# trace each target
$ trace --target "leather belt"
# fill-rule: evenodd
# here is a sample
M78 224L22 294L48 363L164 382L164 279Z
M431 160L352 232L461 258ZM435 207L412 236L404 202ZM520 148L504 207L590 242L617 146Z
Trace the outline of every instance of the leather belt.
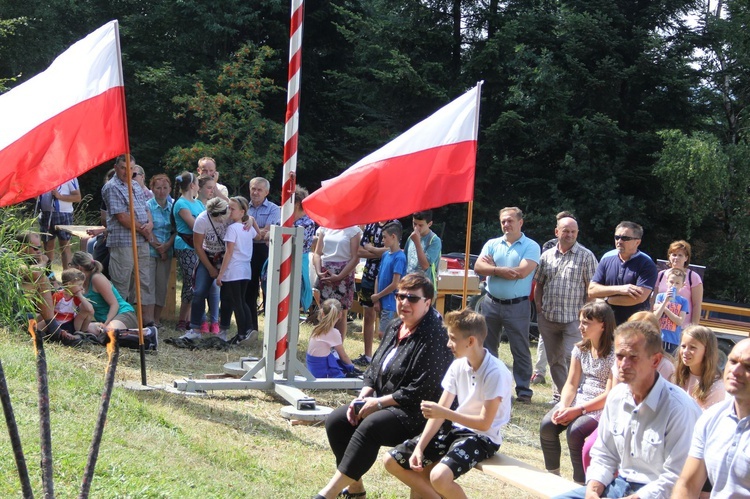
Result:
M492 302L503 305L508 305L520 303L524 301L529 299L528 296L524 296L511 299L500 299L496 298L489 293L485 295L490 298Z

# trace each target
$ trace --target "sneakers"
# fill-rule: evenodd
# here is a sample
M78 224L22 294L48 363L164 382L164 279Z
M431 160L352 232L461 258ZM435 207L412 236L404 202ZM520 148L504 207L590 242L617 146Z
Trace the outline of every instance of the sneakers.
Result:
M210 333L213 334L219 334L220 332L220 327L218 323L216 322L214 322L210 324Z
M525 404L530 404L532 400L532 396L528 395L518 395L515 402Z
M59 341L65 346L76 347L80 345L84 342L84 339L80 336L70 333L64 330L60 330L59 337Z
M530 380L530 384L544 385L546 384L546 380L543 374L538 373L534 373Z
M177 323L176 328L176 330L181 331L186 331L190 329L188 321L181 320Z
M155 326L150 326L144 329L144 346L146 350L156 351L158 347L158 328Z
M210 332L209 323L204 321L201 326L200 331L201 334L207 334Z
M186 340L197 340L201 338L201 333L196 331L192 329L188 329L183 335L179 337L179 339Z
M247 345L253 342L257 339L259 334L258 331L253 329L253 330L248 331L244 334L238 334L233 337L229 342L230 344L235 345Z
M358 366L365 367L369 366L369 363L370 365L372 359L368 357L364 354L363 354L358 357L352 360L353 364Z
M220 330L218 334L218 336L221 340L225 341L229 341L227 339L227 335L228 331L226 330Z

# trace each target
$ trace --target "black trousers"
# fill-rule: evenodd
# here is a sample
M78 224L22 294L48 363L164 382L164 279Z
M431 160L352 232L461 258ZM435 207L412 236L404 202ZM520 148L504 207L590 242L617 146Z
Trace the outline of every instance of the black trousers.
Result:
M239 280L234 281L223 282L220 291L221 303L220 307L222 319L227 315L231 321L231 314L234 313L237 325L237 333L244 336L251 327L250 320L250 308L245 300L246 290L249 280Z
M248 284L245 296L247 304L250 310L250 319L251 329L259 330L258 323L258 307L257 303L260 289L260 278L263 265L268 258L269 250L268 246L264 243L253 243L253 252L251 262L251 279ZM264 308L265 306L265 293L264 295Z
M392 447L402 443L415 435L408 432L398 420L392 409L385 409L374 412L360 422L358 426L352 426L346 417L348 405L344 405L334 410L328 417L325 425L329 443L335 455L338 471L352 479L359 480L371 467L377 459L378 453L381 446L387 446Z

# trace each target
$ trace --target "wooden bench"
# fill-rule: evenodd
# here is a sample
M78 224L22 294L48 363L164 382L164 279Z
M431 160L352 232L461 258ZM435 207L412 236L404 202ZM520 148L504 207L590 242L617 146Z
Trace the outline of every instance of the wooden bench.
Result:
M526 463L499 453L477 465L476 469L503 482L516 487L539 498L550 498L580 487L580 485L557 475L538 469Z

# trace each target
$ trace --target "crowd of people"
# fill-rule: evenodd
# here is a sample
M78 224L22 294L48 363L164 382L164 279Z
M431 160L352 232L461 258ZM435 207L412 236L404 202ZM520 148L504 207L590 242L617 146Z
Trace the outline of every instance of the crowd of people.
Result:
M486 292L476 308L440 315L434 307L442 240L432 229L432 211L415 213L403 251L401 222L388 220L341 229L317 228L300 206L308 191L297 187L293 224L303 228L304 266L300 307L308 309L316 292L321 303L307 353L307 367L317 377L363 376L364 385L357 397L328 416L325 427L338 468L316 498L365 497L363 477L375 463L381 446L391 447L384 460L385 469L409 487L413 497L465 497L456 479L500 449L503 426L510 420L511 402L531 404L535 376L529 345L530 301L535 303L543 349L557 396L540 423L539 435L546 471L560 475L561 434L565 432L575 481L583 487L561 497L736 497L750 488L750 340L740 341L730 355L723 376L718 369L718 343L711 329L699 325L703 289L701 276L690 268L691 245L676 240L668 249L668 268L659 273L653 259L639 250L644 228L625 220L614 229L614 248L598 259L578 241L578 221L569 211L557 214L554 235L544 249L523 233L524 215L518 207L503 208L498 215L503 235L485 243L473 269L486 280ZM155 349L172 257L176 257L183 281L178 326L186 342L211 334L236 344L257 338L262 272L267 259L270 227L280 223L280 208L269 200L270 183L261 177L250 180L248 198L228 195L212 158L201 158L196 172L185 171L173 179L157 174L149 182L133 157L120 156L102 189L104 232L93 247L105 245L109 257L105 265L82 250L70 255L65 233L53 231L50 226L71 222L67 212L49 213L81 198L74 180L49 194L41 219L45 251L59 239L65 265L59 290L51 281L37 235L23 234L23 242L40 265L29 273L28 286L46 297L39 302L40 330L70 345L109 327L126 331L138 328L134 305L140 302L144 322ZM355 359L346 354L347 313L356 298L364 308L364 353ZM134 288L129 188L132 192L140 289ZM502 332L507 337L513 362L511 371L497 357ZM360 287L355 286L354 272L361 258L366 260ZM233 314L238 330L228 339ZM134 176L127 178L128 161Z
M559 497L629 497L633 498L748 497L750 486L748 445L750 437L750 339L739 342L732 351L723 374L719 372L717 339L710 329L699 325L702 278L688 267L691 245L681 240L669 246L669 268L659 273L652 259L638 249L644 232L640 224L624 221L615 228L615 248L599 260L577 241L578 221L566 211L556 217L555 238L546 251L522 233L523 213L514 207L499 211L503 236L486 243L475 265L475 272L487 278L487 293L478 304L478 313L468 310L449 312L443 320L431 305L436 293L425 264L412 273L384 277L396 282L396 313L385 329L380 345L371 357L357 359L368 365L361 393L349 403L335 410L325 425L338 470L315 498L366 497L363 476L375 462L380 446L392 447L384 459L384 468L409 487L412 497L466 497L455 480L482 460L494 454L502 442L501 427L509 421L514 383L516 403L531 403L533 372L529 347L529 299L536 301L538 324L559 397L540 423L540 440L547 472L560 474L561 449L560 434L565 432L573 470L573 480L583 486ZM513 375L496 356L503 330L508 339L513 360ZM375 260L393 249L383 237L389 221L364 229L380 229L380 255L367 245L367 256ZM380 273L389 267L381 261ZM688 296L679 300L685 286Z

